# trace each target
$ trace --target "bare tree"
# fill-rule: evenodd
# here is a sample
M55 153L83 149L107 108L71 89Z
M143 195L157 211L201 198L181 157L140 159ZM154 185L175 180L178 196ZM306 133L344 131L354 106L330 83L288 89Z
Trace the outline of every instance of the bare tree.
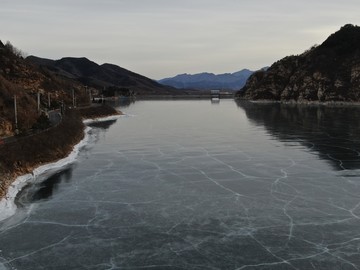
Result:
M5 45L5 48L9 50L11 52L18 57L23 58L27 57L26 56L26 54L22 51L11 44L10 41L7 41Z

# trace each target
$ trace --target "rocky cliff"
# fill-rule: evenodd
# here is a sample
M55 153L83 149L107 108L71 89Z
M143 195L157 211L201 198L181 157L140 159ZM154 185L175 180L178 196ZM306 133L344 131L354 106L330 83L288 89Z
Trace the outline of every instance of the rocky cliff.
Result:
M360 101L360 27L348 24L344 26L338 31L330 36L320 46L314 46L300 55L286 57L276 62L266 71L261 71L253 74L248 80L246 84L236 95L242 99L260 100L293 101L319 101L323 102L330 101L342 101L351 102Z

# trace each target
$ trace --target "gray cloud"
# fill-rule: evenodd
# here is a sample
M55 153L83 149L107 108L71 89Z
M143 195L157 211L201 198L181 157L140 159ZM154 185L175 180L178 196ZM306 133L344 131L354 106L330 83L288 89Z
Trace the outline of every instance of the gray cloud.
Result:
M345 0L341 2L332 0L309 1L275 0L181 0L64 0L60 1L48 0L4 0L0 12L0 22L2 26L2 41L9 40L16 46L25 51L42 57L57 58L65 56L85 56L99 63L111 62L156 79L171 76L185 72L193 73L207 71L218 73L235 71L244 68L258 69L287 55L300 53L316 43L322 42L327 36L347 23L359 24L360 1L356 0Z

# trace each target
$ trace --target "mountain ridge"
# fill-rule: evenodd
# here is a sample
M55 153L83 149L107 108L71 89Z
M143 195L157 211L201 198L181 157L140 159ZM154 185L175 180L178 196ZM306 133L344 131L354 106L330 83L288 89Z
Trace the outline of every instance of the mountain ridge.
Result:
M151 79L121 67L114 64L106 63L100 65L92 61L85 57L64 57L58 60L54 60L32 56L28 56L26 60L41 67L45 67L59 75L74 79L84 84L97 88L101 88L112 86L123 88L128 88L140 95L169 94L175 94L179 92L168 86L162 85Z

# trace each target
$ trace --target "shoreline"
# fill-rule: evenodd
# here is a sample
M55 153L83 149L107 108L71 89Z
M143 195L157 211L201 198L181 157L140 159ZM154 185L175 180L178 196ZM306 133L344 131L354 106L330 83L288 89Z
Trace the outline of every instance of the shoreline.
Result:
M68 155L63 158L54 161L50 161L45 164L40 164L33 169L30 173L23 174L18 176L12 180L8 187L4 197L0 198L0 222L5 220L11 217L16 213L17 207L15 201L17 194L28 184L36 180L40 176L50 171L54 173L59 171L66 166L75 162L82 148L87 145L90 138L90 132L92 128L86 125L83 130L84 137L76 144L72 146L72 151ZM94 122L100 122L114 120L118 119L124 115L120 112L119 114L105 116L101 116L93 118L81 120L85 125L90 124Z
M256 100L239 98L234 98L235 101L244 101L252 103L263 104L281 104L292 105L296 105L325 106L360 106L360 102L356 101L357 102L345 101L310 101L302 100L304 101L288 100L274 100L260 99Z
M15 214L17 207L15 201L17 194L29 183L35 180L36 178L45 173L52 170L55 172L65 166L74 162L75 161L80 149L85 145L89 138L89 131L92 129L87 127L84 131L85 135L83 139L77 144L73 148L72 152L66 157L57 161L48 163L48 164L38 166L30 173L16 177L14 181L10 185L4 198L0 199L0 221L4 220L10 217Z

